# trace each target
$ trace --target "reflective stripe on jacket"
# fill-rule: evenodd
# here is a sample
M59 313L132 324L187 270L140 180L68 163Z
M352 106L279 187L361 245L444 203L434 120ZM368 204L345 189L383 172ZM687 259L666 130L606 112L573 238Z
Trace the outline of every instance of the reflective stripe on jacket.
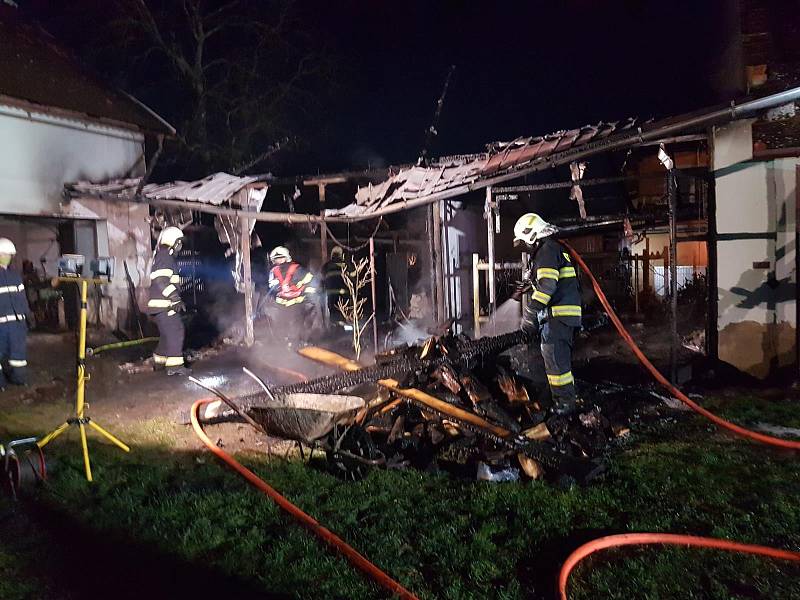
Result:
M148 311L152 314L168 311L178 305L181 301L179 289L180 279L176 262L168 247L160 245L157 250L154 258L150 276L151 283L149 288Z
M529 301L524 310L523 319L535 323L539 313L546 310L547 318L556 318L570 326L579 327L581 322L581 298L579 282L575 268L567 251L556 239L546 238L541 243L533 258L534 267L532 272L534 287Z
M305 299L305 294L312 289L309 284L313 281L313 275L297 263L289 263L287 264L274 266L270 273L269 284L270 292L274 294L277 303L287 306L303 302Z
M18 272L10 268L0 268L0 323L4 323L14 321L26 319L30 313L28 301L25 291L25 287Z

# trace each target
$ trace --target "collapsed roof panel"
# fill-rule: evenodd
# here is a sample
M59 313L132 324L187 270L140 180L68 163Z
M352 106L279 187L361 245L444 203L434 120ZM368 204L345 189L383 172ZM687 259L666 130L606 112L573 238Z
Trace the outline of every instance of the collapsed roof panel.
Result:
M325 212L328 216L368 217L371 212L387 207L393 204L427 196L450 189L472 184L483 178L511 173L539 161L546 161L555 154L566 152L613 133L631 130L638 122L634 119L628 119L620 122L605 123L573 129L568 131L562 130L546 136L518 138L509 142L497 142L488 146L488 155L477 155L474 159L465 162L437 163L428 167L417 166L402 170L382 183L359 188L356 194L356 203L342 209L332 209Z
M145 198L164 200L177 200L219 206L227 202L241 206L236 196L239 191L250 184L263 181L264 177L252 176L239 177L222 172L218 172L196 181L178 181L161 184L147 184L142 190L142 194ZM70 183L65 186L69 193L74 195L99 196L105 194L111 194L133 201L140 178L132 178L101 183L83 182Z

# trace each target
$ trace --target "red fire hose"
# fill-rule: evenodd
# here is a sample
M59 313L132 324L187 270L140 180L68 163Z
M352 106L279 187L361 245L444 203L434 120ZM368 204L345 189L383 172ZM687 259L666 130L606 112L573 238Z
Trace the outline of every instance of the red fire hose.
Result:
M661 374L644 354L627 331L614 311L599 284L579 254L568 244L562 241L581 268L589 278L598 297L619 334L630 348L640 362L664 388L694 411L710 420L717 425L732 432L737 435L769 445L794 450L800 450L800 441L787 440L759 433L737 425L714 414L693 401L671 383Z
M633 533L601 537L593 540L581 546L570 555L562 566L559 577L559 589L562 600L567 600L568 596L566 590L568 578L571 571L582 559L597 551L608 548L632 545L647 545L656 544L711 548L735 552L751 554L792 561L800 562L800 553L757 545L745 544L726 540L685 535L649 533Z
M396 597L405 600L419 600L416 596L372 563L343 540L326 528L322 526L312 517L301 510L255 474L237 461L230 455L215 445L205 434L199 422L198 413L200 407L214 401L210 399L201 399L194 403L191 410L191 424L196 434L210 451L245 478L250 483L268 497L292 517L307 528L329 546L340 553L356 567L376 583L390 592Z
M712 548L735 552L752 554L800 562L800 553L719 539L684 535L655 533L635 533L600 537L585 544L573 551L562 566L559 576L559 591L562 600L567 600L567 584L570 573L581 560L595 552L607 548L631 545L644 545L657 544ZM693 401L668 381L655 367L644 354L624 327L613 309L599 284L580 255L568 244L562 241L578 264L591 281L593 288L618 332L640 362L662 386L694 411L710 420L717 425L743 437L776 447L795 450L800 450L800 442L773 437L749 430L717 416Z

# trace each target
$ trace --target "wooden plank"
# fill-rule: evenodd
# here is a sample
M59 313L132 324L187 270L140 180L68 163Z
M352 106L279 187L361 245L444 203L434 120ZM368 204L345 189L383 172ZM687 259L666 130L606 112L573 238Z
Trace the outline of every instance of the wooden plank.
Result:
M492 433L501 438L508 438L512 436L511 432L495 425L470 412L452 405L420 390L413 388L402 388L397 380L391 379L384 379L376 382L381 386L386 388L404 397L429 407L437 412L449 415L456 419ZM297 351L303 356L312 360L351 371L361 368L360 364L336 353L325 349L310 346Z
M243 276L245 308L245 345L250 348L254 343L253 304L253 292L250 253L250 219L245 217L240 217L241 225L241 242L240 242L243 265Z

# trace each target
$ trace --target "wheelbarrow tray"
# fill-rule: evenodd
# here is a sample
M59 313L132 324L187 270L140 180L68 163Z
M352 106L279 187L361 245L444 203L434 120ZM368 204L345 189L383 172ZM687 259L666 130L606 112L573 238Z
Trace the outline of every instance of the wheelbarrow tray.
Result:
M305 442L311 442L323 438L329 434L335 425L347 425L353 422L357 413L366 405L362 397L329 394L295 393L284 396L277 401L251 407L248 411L253 419L272 435L282 438Z

